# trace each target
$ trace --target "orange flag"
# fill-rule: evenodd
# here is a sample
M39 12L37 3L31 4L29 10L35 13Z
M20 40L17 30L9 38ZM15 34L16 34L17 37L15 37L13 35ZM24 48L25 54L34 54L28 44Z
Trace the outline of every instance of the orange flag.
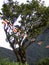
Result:
M13 31L15 34L17 32L17 28L14 28Z

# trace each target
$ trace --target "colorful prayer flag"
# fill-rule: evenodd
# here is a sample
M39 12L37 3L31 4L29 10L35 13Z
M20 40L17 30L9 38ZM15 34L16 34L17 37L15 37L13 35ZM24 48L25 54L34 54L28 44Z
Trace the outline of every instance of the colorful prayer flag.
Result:
M15 34L17 32L17 28L14 28L13 31Z
M6 20L3 20L2 23L3 25L4 23L4 25L8 23L4 21Z
M6 19L2 21L2 25L3 23L4 25L8 23L9 21Z
M4 15L0 14L0 18L1 17Z
M5 21L5 22L9 22L6 18Z

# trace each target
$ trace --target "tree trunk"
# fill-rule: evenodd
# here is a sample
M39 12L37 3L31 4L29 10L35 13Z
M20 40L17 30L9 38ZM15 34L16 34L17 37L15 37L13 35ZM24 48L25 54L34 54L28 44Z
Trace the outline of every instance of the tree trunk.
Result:
M19 50L15 49L13 49L14 53L15 53L17 60L18 63L19 61L19 65L27 65L26 62L26 55L25 48L23 47L19 47Z
M24 65L26 62L26 55L25 48L24 47L20 47L19 49L19 53L21 60L22 64Z
M21 61L19 55L18 51L15 49L13 49L14 52L16 56L17 60L17 62L20 62Z

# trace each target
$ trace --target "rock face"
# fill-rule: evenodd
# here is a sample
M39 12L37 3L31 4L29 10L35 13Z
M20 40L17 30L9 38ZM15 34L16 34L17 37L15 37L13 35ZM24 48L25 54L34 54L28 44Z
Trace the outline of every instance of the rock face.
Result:
M26 51L26 54L27 60L29 64L30 65L35 65L36 62L40 60L40 59L45 57L49 57L49 48L46 48L47 45L49 45L49 29L47 29L42 33L44 34L39 35L37 39L34 44L31 44ZM0 58L1 58L5 57L10 59L10 61L16 61L16 58L13 52L12 50L11 52L11 50L0 47ZM42 41L42 45L41 43L40 46L38 41Z

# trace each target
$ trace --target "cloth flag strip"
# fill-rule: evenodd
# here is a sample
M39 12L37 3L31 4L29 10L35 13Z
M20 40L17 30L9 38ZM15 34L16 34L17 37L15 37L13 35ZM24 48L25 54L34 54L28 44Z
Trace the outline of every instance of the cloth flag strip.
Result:
M0 17L2 17L3 16L0 12Z
M2 24L6 25L9 21L6 19L2 21Z
M15 27L12 29L13 26L11 22L10 22L6 19L2 21L2 24L4 24L5 25L8 24L9 27L11 27L12 30L13 30L14 33L17 33L18 29L16 28ZM5 27L7 27L5 26ZM9 24L8 23L9 23Z
M13 31L15 34L17 32L17 28L14 28Z

